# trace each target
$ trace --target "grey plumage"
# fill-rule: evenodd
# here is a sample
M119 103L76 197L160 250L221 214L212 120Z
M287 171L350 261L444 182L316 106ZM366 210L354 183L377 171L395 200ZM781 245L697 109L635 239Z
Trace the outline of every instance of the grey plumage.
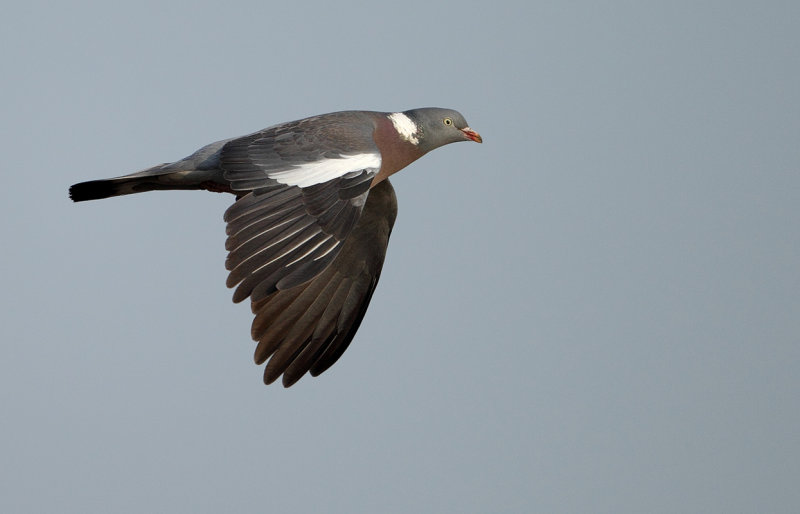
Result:
M430 150L455 141L482 141L458 112L446 109L426 108L391 114L368 111L343 111L276 125L249 135L209 144L186 158L122 177L78 183L70 188L70 197L77 202L154 190L198 189L235 194L236 200L225 213L228 287L237 287L232 298L236 303L250 297L254 318L251 335L258 343L254 358L259 365L269 359L263 378L268 385L282 375L287 388L308 372L315 376L329 368L347 348L360 324L378 281L397 209L394 191L386 178Z

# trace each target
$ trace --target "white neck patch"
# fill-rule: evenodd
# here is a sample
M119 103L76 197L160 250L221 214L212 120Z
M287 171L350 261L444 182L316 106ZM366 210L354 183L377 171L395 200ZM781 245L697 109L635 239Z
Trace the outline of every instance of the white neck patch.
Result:
M395 129L403 139L415 145L417 145L419 141L418 136L419 128L413 120L403 113L397 112L389 115L389 117L392 122Z

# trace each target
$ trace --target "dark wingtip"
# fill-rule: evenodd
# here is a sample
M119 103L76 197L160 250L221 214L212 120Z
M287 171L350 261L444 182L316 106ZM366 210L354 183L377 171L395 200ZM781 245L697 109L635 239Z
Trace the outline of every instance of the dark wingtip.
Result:
M112 182L105 180L95 180L72 185L69 189L69 197L75 202L79 202L107 198L113 196L116 192Z

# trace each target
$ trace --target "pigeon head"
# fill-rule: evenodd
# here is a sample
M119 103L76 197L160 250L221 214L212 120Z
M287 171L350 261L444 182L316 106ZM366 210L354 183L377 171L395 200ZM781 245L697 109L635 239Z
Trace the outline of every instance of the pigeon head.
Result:
M406 120L398 120L405 122L406 127L404 132L402 125L395 120L395 125L403 136L416 145L422 152L427 152L447 144L462 141L472 141L481 143L482 139L480 135L469 127L464 117L458 112L452 109L436 108L420 108L399 113Z

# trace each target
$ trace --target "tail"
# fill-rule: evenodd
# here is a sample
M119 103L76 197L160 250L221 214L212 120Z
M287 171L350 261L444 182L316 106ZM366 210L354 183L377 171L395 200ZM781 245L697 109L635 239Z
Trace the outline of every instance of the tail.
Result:
M75 202L80 202L156 190L194 190L201 189L231 192L222 178L222 172L217 169L181 169L175 164L164 164L133 174L116 178L88 181L72 185L69 189L69 196Z
M232 192L219 165L219 157L221 149L230 140L223 140L205 146L190 156L173 163L165 163L125 176L108 179L83 182L70 186L69 195L74 202L80 202L155 190L173 190L202 189L219 192Z
M74 202L78 202L108 198L122 194L118 185L114 184L113 180L95 180L80 183L73 185L69 188L69 196Z
M160 189L169 184L183 182L180 177L187 173L176 170L174 164L164 163L129 175L108 179L88 181L72 185L69 190L69 196L73 201L78 202L101 199L117 196Z

